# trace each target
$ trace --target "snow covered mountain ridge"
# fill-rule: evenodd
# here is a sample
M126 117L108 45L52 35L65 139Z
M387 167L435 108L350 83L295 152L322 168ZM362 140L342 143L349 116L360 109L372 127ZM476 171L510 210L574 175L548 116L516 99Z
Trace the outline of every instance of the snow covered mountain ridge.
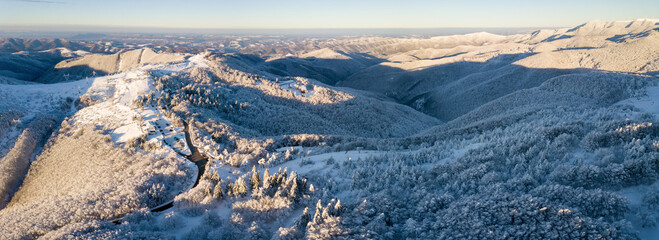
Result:
M142 47L110 53L90 53L74 48L0 55L0 75L11 80L0 84L0 223L0 235L8 239L122 239L126 238L219 239L655 239L659 231L659 20L639 20L618 22L589 22L576 27L505 36L485 33L425 38L392 38L380 37L288 40L275 46L264 44L234 52L170 53Z

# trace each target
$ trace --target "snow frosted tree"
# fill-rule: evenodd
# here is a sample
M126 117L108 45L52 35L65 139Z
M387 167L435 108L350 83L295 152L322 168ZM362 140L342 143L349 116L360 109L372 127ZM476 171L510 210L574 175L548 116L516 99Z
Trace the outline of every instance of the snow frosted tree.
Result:
M223 190L221 186L221 182L219 180L218 183L215 185L213 193L213 198L218 199L222 199L223 197Z
M247 187L245 182L243 178L241 177L233 184L233 188L232 191L233 195L238 197L243 196L245 195L247 191Z
M322 206L321 200L319 200L316 205L316 209L312 220L307 224L306 239L333 239L340 238L348 232L342 228L341 223L340 217L334 215L330 213L332 209L336 209L337 205L331 202L325 207ZM339 206L340 209L340 203Z
M250 190L253 190L257 188L261 185L261 179L259 174L256 170L255 166L253 166L252 170L252 174L250 178Z
M210 184L206 186L205 191L205 196L212 196L213 194L212 186Z
M150 206L155 206L162 203L166 200L167 193L165 185L159 183L157 184L152 184L147 193L151 200Z
M264 170L263 179L263 187L264 189L268 189L270 186L271 181L269 171L267 168Z

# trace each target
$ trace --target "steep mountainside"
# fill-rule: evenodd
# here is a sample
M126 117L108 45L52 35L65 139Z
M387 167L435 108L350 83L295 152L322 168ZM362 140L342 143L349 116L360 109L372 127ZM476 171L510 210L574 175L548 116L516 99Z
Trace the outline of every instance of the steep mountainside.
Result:
M379 92L444 121L452 120L490 101L519 90L540 86L543 82L561 75L580 73L587 71L609 71L627 73L646 73L656 76L659 56L659 33L656 21L646 20L606 23L598 22L590 22L575 28L546 32L539 31L527 36L507 37L486 46L470 45L456 46L464 42L458 41L449 47L428 49L422 48L393 56L394 61L387 61L363 70L338 83L338 85Z

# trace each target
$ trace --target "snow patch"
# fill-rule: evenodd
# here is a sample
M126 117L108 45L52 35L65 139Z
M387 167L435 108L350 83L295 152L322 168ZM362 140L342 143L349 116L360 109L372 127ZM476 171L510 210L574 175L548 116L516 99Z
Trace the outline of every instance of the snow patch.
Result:
M140 126L136 123L130 123L130 124L122 126L114 130L111 135L113 139L114 142L120 142L124 143L139 137L141 136L143 132L141 131Z
M342 164L346 161L352 161L360 159L364 159L370 157L379 156L387 153L386 151L364 150L359 151L333 152L309 156L303 156L276 166L278 168L286 168L290 171L294 171L301 175L308 174L312 172L325 173L332 170L332 166L328 165L327 160L332 159L338 164Z
M293 80L285 80L283 81L279 81L277 84L283 89L292 92L297 95L300 96L305 97L309 97L313 95L315 91L307 89L307 87L300 84L297 81Z
M647 91L647 95L639 98L632 98L624 100L616 104L625 105L631 105L637 108L643 112L653 114L655 118L659 117L659 86L654 86L646 89Z

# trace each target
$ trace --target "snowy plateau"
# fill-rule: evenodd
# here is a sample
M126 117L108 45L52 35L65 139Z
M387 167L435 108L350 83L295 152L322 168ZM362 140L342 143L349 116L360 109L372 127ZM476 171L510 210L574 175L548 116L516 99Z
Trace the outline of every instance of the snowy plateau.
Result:
M539 30L528 34L498 35L486 32L436 37L357 37L248 40L236 37L224 50L187 48L183 51L165 51L154 45L53 41L40 41L51 49L29 49L28 39L0 39L0 239L659 239L659 19L610 22L592 21L572 28Z

